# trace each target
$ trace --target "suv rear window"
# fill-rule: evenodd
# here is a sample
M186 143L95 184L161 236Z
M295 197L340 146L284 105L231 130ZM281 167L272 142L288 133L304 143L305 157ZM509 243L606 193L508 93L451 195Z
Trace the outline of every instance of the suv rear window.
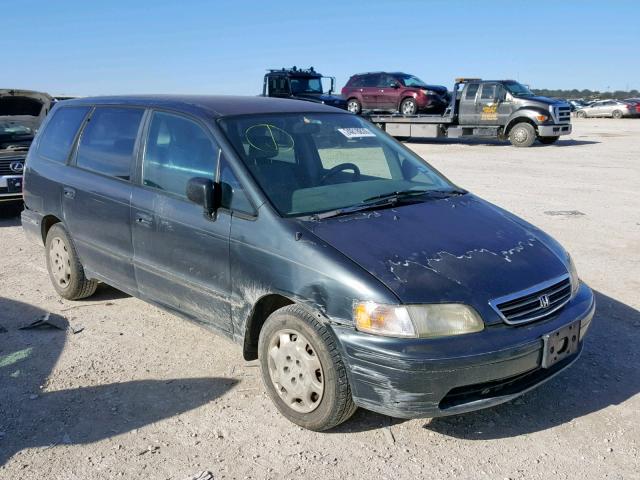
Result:
M130 171L136 137L144 110L137 108L111 107L97 107L82 135L78 149L76 164L80 167L106 175L126 180L130 180Z
M76 135L77 131L89 110L89 107L63 107L58 109L48 123L39 142L38 153L42 156L54 161L62 163L66 162Z

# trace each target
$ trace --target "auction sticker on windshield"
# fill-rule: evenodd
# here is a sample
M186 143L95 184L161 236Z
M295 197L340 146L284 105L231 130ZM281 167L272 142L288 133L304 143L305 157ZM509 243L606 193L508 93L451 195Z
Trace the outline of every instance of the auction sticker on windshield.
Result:
M367 137L375 137L375 134L366 128L340 128L336 129L341 133L347 138L349 139Z

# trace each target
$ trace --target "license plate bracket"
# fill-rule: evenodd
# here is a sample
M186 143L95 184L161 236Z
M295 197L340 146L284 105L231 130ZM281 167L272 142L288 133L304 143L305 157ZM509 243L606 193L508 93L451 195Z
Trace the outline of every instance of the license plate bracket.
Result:
M559 362L577 352L579 347L579 341L580 321L576 321L564 327L543 336L543 354L541 367L545 368L549 368Z
M8 193L20 193L22 190L22 184L23 180L20 176L20 178L8 178L7 181L7 185Z

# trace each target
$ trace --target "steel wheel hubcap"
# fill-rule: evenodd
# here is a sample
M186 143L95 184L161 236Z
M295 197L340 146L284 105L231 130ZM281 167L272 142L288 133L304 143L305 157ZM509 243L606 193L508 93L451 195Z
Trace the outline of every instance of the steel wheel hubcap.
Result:
M54 237L49 250L49 257L52 275L57 283L61 288L67 288L71 280L71 274L70 257L66 246L63 240L59 237Z
M522 142L526 141L528 136L526 131L523 129L518 129L514 132L514 136L517 142Z
M292 409L301 413L310 413L318 407L322 398L324 389L324 377L321 363L315 349L305 337L295 330L288 329L278 331L270 341L268 352L268 359L269 375L272 383L282 400Z

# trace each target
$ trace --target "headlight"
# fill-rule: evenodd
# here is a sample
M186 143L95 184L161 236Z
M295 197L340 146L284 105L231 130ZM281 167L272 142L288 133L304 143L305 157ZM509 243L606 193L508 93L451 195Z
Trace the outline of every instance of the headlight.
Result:
M573 297L577 292L579 288L580 282L578 275L577 270L571 256L567 252L567 266L570 277L571 287L571 296Z
M437 92L430 90L423 90L423 93L427 95L437 95Z
M397 337L430 338L465 334L482 331L485 324L475 310L468 306L461 304L440 304L410 305L404 306L379 304L374 302L359 302L354 304L354 317L356 328L360 331L381 335Z

